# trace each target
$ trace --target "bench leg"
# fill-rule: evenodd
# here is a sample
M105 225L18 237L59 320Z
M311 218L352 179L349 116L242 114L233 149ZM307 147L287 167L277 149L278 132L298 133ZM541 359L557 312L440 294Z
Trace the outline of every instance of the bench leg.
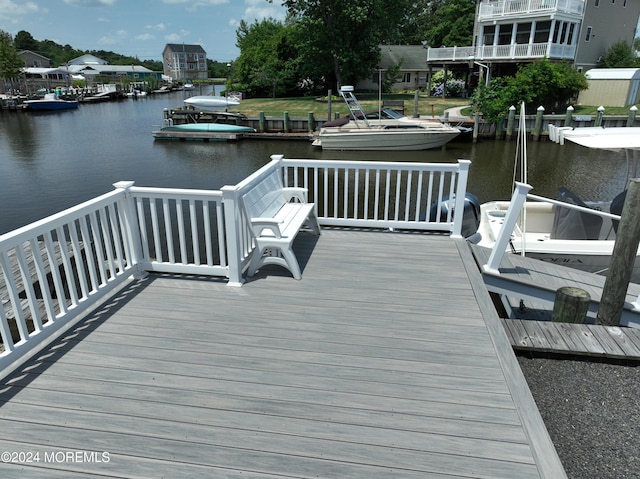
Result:
M316 216L314 212L311 212L311 213L308 217L305 223L305 227L306 226L312 230L316 235L320 236L321 234L320 226Z
M276 264L288 269L296 280L301 280L301 271L296 257L294 253L291 249L278 246L263 246L265 247L255 249L251 258L247 274L249 277L253 276L260 267L261 266L267 264ZM265 255L265 251L270 249L272 249L272 253Z

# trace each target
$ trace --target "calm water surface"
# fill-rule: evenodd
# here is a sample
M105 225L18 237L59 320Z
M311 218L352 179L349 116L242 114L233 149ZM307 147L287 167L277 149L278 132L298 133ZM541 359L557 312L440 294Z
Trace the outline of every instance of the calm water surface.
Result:
M217 189L226 184L234 184L267 162L271 154L282 154L291 158L354 159L396 161L453 162L460 158L472 160L468 189L484 201L509 198L511 190L516 142L484 140L478 143L452 142L443 149L414 152L322 152L306 141L183 142L154 140L150 132L161 124L163 109L179 107L188 93L178 92L143 99L99 104L82 104L77 110L48 113L0 111L0 234L7 232L112 190L112 184L121 180L133 180L140 186ZM611 200L623 188L626 175L626 164L623 153L600 152L573 145L560 146L545 141L528 144L529 183L534 186L533 193L554 198L558 187L565 186L586 200Z

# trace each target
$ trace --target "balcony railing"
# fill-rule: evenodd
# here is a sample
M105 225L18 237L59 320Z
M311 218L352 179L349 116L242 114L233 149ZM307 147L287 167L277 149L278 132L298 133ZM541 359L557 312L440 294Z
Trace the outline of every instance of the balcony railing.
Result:
M478 21L485 21L492 18L510 16L524 16L542 13L554 13L559 12L563 13L574 14L581 17L584 10L585 0L502 0L504 1L481 2L478 14Z
M573 60L575 56L576 48L575 46L547 43L512 44L508 45L488 45L476 47L454 47L428 48L427 53L427 62L448 61L467 62L471 56L476 60L485 61L502 61L524 59L534 59L543 58Z
M9 233L0 236L0 375L13 369L37 347L43 346L72 325L101 301L113 294L133 278L145 276L148 271L206 275L227 278L230 285L240 285L253 248L249 225L240 202L245 190L275 169L281 171L286 185L308 187L310 200L316 204L319 222L324 225L445 231L460 237L469 163L466 159L453 164L297 160L274 156L272 161L237 185L224 187L219 191L136 187L132 182L116 182L114 191Z

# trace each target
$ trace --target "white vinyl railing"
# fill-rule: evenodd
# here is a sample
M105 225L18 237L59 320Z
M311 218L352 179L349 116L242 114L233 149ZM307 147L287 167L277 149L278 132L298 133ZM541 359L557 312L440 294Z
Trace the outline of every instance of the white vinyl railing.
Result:
M482 2L479 5L478 18L485 21L489 18L515 15L519 16L544 13L559 12L577 15L582 15L585 4L585 0L504 0L500 1Z
M44 345L73 325L85 313L132 278L145 276L148 271L217 276L227 278L229 285L239 286L254 247L248 222L241 204L242 194L275 169L282 172L286 186L305 186L309 191L309 200L316 204L319 222L323 225L446 231L460 238L469 165L469 160L459 160L458 164L296 160L274 155L269 163L235 186L225 186L219 191L136 187L133 182L119 182L111 192L9 233L0 236L0 373L5 374L17 366L35 349Z
M505 45L485 45L474 47L470 46L430 48L427 49L427 61L447 61L468 62L471 56L475 61L485 61L515 59L538 58L565 59L573 59L575 54L576 49L576 45L565 45L546 42L542 43L511 44Z
M383 163L371 161L318 161L283 159L285 185L308 188L310 202L316 203L318 219L321 225L330 225L352 227L394 228L436 231L447 231L459 237L462 225L462 217L470 160L459 160L457 164L437 163ZM454 212L460 213L454 217Z

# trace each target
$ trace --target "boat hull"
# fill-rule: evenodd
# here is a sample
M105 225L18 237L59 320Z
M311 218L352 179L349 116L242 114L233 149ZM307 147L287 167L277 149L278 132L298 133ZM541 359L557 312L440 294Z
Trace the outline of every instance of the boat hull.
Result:
M184 103L200 110L207 111L223 110L232 107L238 106L240 102L225 97L213 96L194 96L184 100Z
M52 111L74 109L78 107L78 101L54 100L50 101L44 100L28 100L24 102L27 109L41 111Z
M323 150L355 150L370 151L375 150L412 151L429 149L441 147L452 140L458 135L460 131L432 131L420 128L403 130L370 130L366 129L345 131L322 130L318 138L318 142Z
M552 233L555 211L551 204L538 202L527 202L525 206L527 222L527 231L523 233L520 226L522 217L519 218L507 249L508 253L521 254L524 248L524 254L528 257L584 271L606 275L609 267L615 242L611 222L607 221L602 224L598 239L556 239ZM479 240L477 244L488 248L492 248L502 227L507 209L509 205L509 201L495 201L482 204L480 213ZM640 261L636 260L632 274L631 281L640 284ZM640 255L640 250L636 254Z
M195 132L216 132L225 133L252 132L256 131L250 127L229 124L217 123L191 123L189 124L174 125L163 127L160 131L172 131Z

